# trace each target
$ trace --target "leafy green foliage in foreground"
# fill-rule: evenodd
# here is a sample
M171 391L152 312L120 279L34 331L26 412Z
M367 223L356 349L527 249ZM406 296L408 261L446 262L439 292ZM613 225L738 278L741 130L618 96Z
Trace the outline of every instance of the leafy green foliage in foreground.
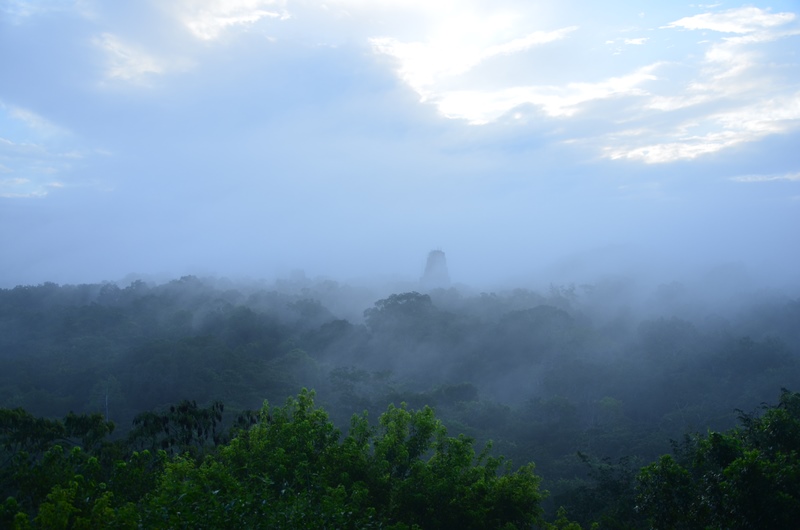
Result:
M778 407L768 408L761 417L742 414L740 427L725 433L710 433L706 436L687 437L675 458L667 455L642 469L639 476L638 497L640 511L648 516L650 528L752 528L789 529L796 528L800 517L800 394L783 390Z
M477 455L468 437L450 437L429 406L418 410L390 406L373 426L365 414L353 417L349 434L343 437L323 409L314 405L314 392L304 391L281 407L264 406L256 415L234 427L227 442L208 445L203 428L166 449L134 451L139 435L113 443L86 435L105 429L102 418L68 416L64 422L36 420L20 410L0 409L3 454L2 489L7 498L0 508L0 525L4 528L131 528L287 528L494 529L531 528L581 530L562 507L551 524L543 520L541 504L545 495L531 463L514 470L500 457L489 456L490 446ZM593 464L596 487L583 489L581 503L599 515L591 528L719 529L724 528L795 529L800 512L800 395L783 389L778 406L766 407L761 416L741 414L739 428L688 437L675 451L636 471L628 465ZM170 411L176 424L221 411L220 403L203 410L183 404Z
M37 419L20 409L0 409L3 503L0 507L0 528L76 528L460 528L532 528L580 530L561 507L552 523L544 522L539 478L530 463L514 470L502 457L489 456L490 445L477 455L470 437L450 437L429 406L415 411L391 405L373 426L365 414L352 417L349 435L342 437L323 409L314 405L314 393L304 390L281 407L263 406L259 412L243 415L228 434L209 442L206 421L195 422L196 433L167 438L163 449L138 451L142 434L134 430L126 441L109 442L99 433L112 430L102 417L69 415L63 422ZM740 414L740 426L728 431L688 436L674 453L636 470L627 460L615 465L588 462L593 469L594 487L583 488L571 502L577 517L593 528L756 528L791 529L800 517L800 394L783 389L778 405L764 408L763 415ZM184 402L156 421L168 433L199 418L217 420L223 408L219 402L206 409Z
M353 417L350 433L343 439L323 410L314 405L312 392L304 391L281 407L264 406L253 426L238 431L232 439L197 459L190 452L170 457L165 450L135 452L114 460L107 458L117 450L112 444L86 452L78 446L68 450L56 443L36 456L23 451L15 453L4 465L3 488L12 495L3 503L0 520L1 525L19 528L389 528L528 528L541 521L539 480L530 464L514 470L500 458L475 453L472 440L463 436L451 438L429 407L414 411L390 406L374 427L369 425L366 415ZM19 438L14 429L26 425L14 419L24 413L4 411L10 417L2 436L7 452Z

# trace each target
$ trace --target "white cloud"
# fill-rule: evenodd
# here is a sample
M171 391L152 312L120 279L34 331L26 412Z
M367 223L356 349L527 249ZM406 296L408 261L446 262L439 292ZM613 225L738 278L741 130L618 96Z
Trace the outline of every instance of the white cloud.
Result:
M12 198L16 199L33 198L42 198L48 195L53 188L59 188L64 186L57 182L48 183L43 185L36 185L26 181L22 182L12 182L0 180L0 198Z
M84 155L78 151L58 152L38 143L16 142L0 136L0 158L3 162L0 166L0 174L9 176L0 180L0 197L12 198L29 197L41 197L46 195L53 189L65 186L59 179L61 175L73 168L76 160L82 159Z
M514 17L502 14L482 18L474 14L463 14L444 23L425 41L405 42L389 37L369 39L374 51L395 58L398 63L397 71L400 78L419 94L421 101L431 101L445 117L467 120L470 124L483 124L496 119L518 105L531 103L542 106L549 115L567 115L575 112L575 105L585 100L586 87L569 87L563 95L557 87L516 86L502 87L492 90L471 88L468 84L459 83L457 77L494 57L521 53L541 45L564 39L578 27L572 26L550 31L534 31L517 38L499 39L498 35L508 34L514 27Z
M48 195L49 191L54 188L60 188L64 185L57 181L50 181L43 183L38 183L27 178L14 177L14 178L0 179L0 198L40 198Z
M204 40L211 40L218 39L226 30L236 26L247 26L266 18L284 20L290 17L284 0L183 0L171 6L178 18L195 37Z
M672 162L679 160L687 160L696 158L700 156L712 153L739 143L735 135L729 132L713 133L704 135L683 137L673 142L665 142L633 148L606 148L606 157L613 160L625 159L642 161L650 164Z
M660 98L653 103L652 108L672 109L683 108L721 97L729 97L742 94L755 89L762 92L769 87L769 80L748 75L753 68L762 65L765 61L758 51L748 45L773 41L800 34L800 29L778 29L796 18L793 13L773 13L754 7L748 7L713 13L707 13L681 19L662 28L702 29L737 34L738 36L724 38L720 41L703 41L707 45L698 79L687 86L688 95L675 96Z
M7 114L12 118L20 121L24 123L26 127L45 137L68 134L67 130L53 123L34 112L17 106L7 106ZM0 104L0 108L6 108L4 105Z
M640 130L638 137L645 136L645 141L650 140L646 145L635 145L636 134L614 135L607 140L604 153L607 158L637 160L647 163L662 163L680 160L689 160L746 142L756 141L770 135L789 132L800 129L800 92L792 95L767 99L751 105L730 109L694 119L690 122L676 125L671 133L665 134L651 131L643 135ZM649 139L660 134L664 137L664 141L654 143ZM690 134L696 129L709 128L710 132Z
M578 26L572 26L548 32L540 31L534 32L520 38L514 39L508 42L491 46L484 50L478 58L478 62L496 55L516 53L525 51L537 45L544 44L564 39L570 33L578 29Z
M789 23L795 19L795 13L774 13L755 7L743 7L714 13L707 13L683 18L669 24L664 28L682 28L692 30L708 30L725 33L745 34L773 28Z
M0 137L0 155L7 157L13 156L26 157L36 154L44 153L46 151L40 146L29 143L20 143L12 141L2 137Z
M764 57L765 51L751 45L790 37L798 34L796 30L781 28L796 17L790 13L775 14L756 8L742 8L681 19L662 28L701 29L738 34L735 36L707 42L705 51L697 65L695 77L684 84L684 90L655 94L643 102L641 120L658 119L668 125L657 130L647 128L640 130L638 135L612 134L602 143L604 156L613 159L638 160L647 163L664 163L679 160L690 160L747 142L758 141L770 135L785 133L800 129L800 92L785 93L787 80L795 91L797 84L785 78L787 70L773 59ZM681 118L670 125L673 116ZM691 111L691 119L685 116Z
M375 52L391 56L399 62L398 71L401 78L419 94L423 101L436 96L440 84L448 79L464 73L491 57L522 52L535 46L563 39L578 28L573 26L547 32L541 31L530 33L522 37L495 44L481 43L479 38L473 38L464 28L473 28L477 30L483 24L480 20L462 19L458 33L444 32L444 35L425 42L402 42L393 38L371 38L370 42Z
M105 33L94 40L94 44L103 49L107 58L107 69L106 74L108 78L129 81L142 81L148 74L159 74L165 71L166 67L162 59L148 53L137 46L124 42L118 37L109 33Z
M644 108L669 112L705 103L711 100L712 96L705 94L696 94L692 95L686 94L675 96L668 96L654 95L645 103Z
M177 0L156 5L169 22L188 31L172 31L164 46L156 45L148 35L113 26L93 41L107 59L105 79L146 86L159 76L192 68L195 64L175 57L183 52L201 64L208 42L248 29L262 21L294 18L291 25L284 25L300 43L340 42L348 38L367 43L375 54L391 57L397 76L443 116L477 126L497 121L521 106L532 106L540 116L556 119L568 136L594 146L610 159L631 159L651 163L690 159L796 128L795 97L782 94L788 85L797 90L790 69L792 57L768 55L777 47L759 45L798 35L794 13L774 13L753 6L714 12L715 6L702 6L712 12L681 18L677 15L659 21L673 21L647 32L639 25L621 27L599 26L592 20L581 20L578 15L556 19L541 18L539 10L516 2L487 3L449 0L329 0L324 3L281 0ZM22 109L16 117L35 129L57 131L57 127ZM583 113L600 132L582 131L574 118ZM605 42L618 51L636 45L636 52L614 58L601 43ZM609 106L590 103L617 99L615 114L607 115ZM703 31L708 40L699 44L688 30ZM624 124L639 135L616 130ZM16 0L11 5L29 6L33 4ZM654 118L659 127L644 127ZM669 45L681 51L665 51Z
M420 100L434 105L443 116L477 125L492 123L519 106L531 105L547 116L565 121L588 109L590 102L615 98L634 98L612 122L628 122L656 118L665 125L661 129L639 127L640 136L628 135L625 131L600 138L601 152L610 159L629 159L652 163L692 159L793 128L795 97L781 96L779 91L769 89L764 78L749 75L764 62L758 52L748 47L751 43L775 40L795 33L784 26L796 17L791 13L773 13L757 8L742 8L681 18L661 28L666 30L683 29L717 31L737 35L707 42L701 60L677 64L673 70L697 74L676 91L674 79L656 77L655 70L665 62L659 61L596 81L568 80L559 84L523 84L505 78L492 79L491 86L476 86L476 80L462 75L496 56L518 54L539 45L565 39L578 28L571 26L552 31L540 31L498 41L499 35L508 36L510 28L520 28L519 20L512 17L478 17L467 13L432 28L425 39L403 41L390 36L371 39L373 50L396 59L398 76L420 95ZM607 39L606 44L641 46L649 42L651 37ZM690 108L697 109L691 119L676 117ZM526 68L525 61L517 60L519 67Z
M514 108L526 104L534 105L547 115L553 117L569 117L575 115L583 104L594 101L623 96L642 96L648 93L641 87L644 83L657 79L653 72L657 65L650 65L625 76L615 77L597 83L569 83L564 86L523 86L491 91L465 90L446 91L436 96L435 103L444 116L463 119L472 124L484 124L497 119Z
M743 175L730 178L730 180L737 182L747 183L766 182L783 181L800 182L800 172L796 172L794 173L763 175Z
M141 85L147 85L154 76L176 71L186 71L193 67L193 61L187 59L156 55L149 52L141 46L126 41L111 33L104 33L93 40L94 44L103 50L106 56L106 78L110 80L124 81Z

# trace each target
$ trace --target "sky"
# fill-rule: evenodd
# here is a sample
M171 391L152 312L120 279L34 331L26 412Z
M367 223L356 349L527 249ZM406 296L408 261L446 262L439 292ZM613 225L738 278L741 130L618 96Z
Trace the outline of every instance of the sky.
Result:
M800 269L800 3L793 1L698 4L654 1L378 0L191 0L106 2L89 0L0 0L0 288L22 284L120 281L132 274L178 277L187 274L266 278L302 269L310 277L420 277L429 250L445 250L452 280L463 283L585 281L604 275L642 272L662 278L732 266L774 285L798 284Z

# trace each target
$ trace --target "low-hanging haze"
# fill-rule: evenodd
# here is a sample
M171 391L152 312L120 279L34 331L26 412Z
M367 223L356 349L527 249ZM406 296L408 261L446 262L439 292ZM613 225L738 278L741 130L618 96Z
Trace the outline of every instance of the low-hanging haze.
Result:
M45 282L73 283L123 279L128 273L177 275L202 273L263 277L303 268L309 275L419 277L429 249L445 249L453 281L467 283L540 277L647 271L662 277L729 264L777 285L798 283L800 232L800 6L796 1L698 4L666 2L394 1L193 0L112 2L85 0L0 0L0 287Z

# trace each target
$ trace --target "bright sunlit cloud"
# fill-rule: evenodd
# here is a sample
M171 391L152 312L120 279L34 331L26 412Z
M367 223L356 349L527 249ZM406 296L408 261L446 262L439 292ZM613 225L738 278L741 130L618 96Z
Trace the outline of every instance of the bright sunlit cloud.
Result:
M524 52L535 46L563 39L578 28L574 26L547 32L541 31L532 33L522 37L499 43L483 45L467 32L453 35L449 34L431 42L413 42L405 43L393 38L374 38L370 40L375 51L392 57L398 61L398 75L419 94L422 102L440 96L438 85L468 71L484 61L496 56ZM480 25L480 20L462 21L464 28L476 27Z
M670 38L668 32L698 30L737 34L741 37L705 41L697 46L702 58L699 62L687 57L687 64L695 68L694 76L687 79L680 91L669 93L662 86L675 86L675 79L657 76L659 60L623 71L604 80L585 80L579 69L567 69L569 78L560 84L519 84L510 77L493 77L490 87L475 85L476 78L462 75L501 53L519 55L516 62L523 70L528 59L521 53L539 46L573 38L592 46L577 25L553 30L540 30L527 36L491 44L474 27L492 27L492 23L481 24L467 17L459 20L457 30L445 23L425 41L404 42L390 37L374 38L370 42L377 53L389 55L397 61L397 75L419 95L421 101L435 106L443 116L476 125L492 123L522 107L531 107L552 118L569 119L590 111L585 103L612 98L628 98L626 113L614 116L614 122L637 121L658 112L669 121L669 114L693 107L699 111L688 124L684 116L679 116L669 130L641 128L646 134L635 139L640 145L608 145L599 137L598 150L611 159L631 159L651 163L662 163L695 158L793 129L794 98L772 93L772 87L765 79L763 51L753 48L755 44L797 37L797 30L787 26L796 19L794 13L775 13L756 7L745 7L684 17L655 28L664 37L623 37L604 41L606 45L620 42L629 46L644 46L655 39ZM510 17L494 27L508 30ZM620 138L625 132L615 131L605 138ZM753 108L767 113L751 119ZM762 70L759 76L752 75L755 69Z
M685 91L677 95L655 94L644 103L645 108L666 114L682 112L690 108L697 109L689 120L682 116L667 131L646 129L638 135L613 133L603 149L607 158L637 160L652 164L694 159L731 148L744 143L758 141L768 136L796 131L800 125L800 110L797 93L781 93L778 78L771 79L763 67L763 52L753 47L755 40L727 39L705 42L706 51L694 78L687 83ZM704 29L723 32L742 33L759 32L759 43L796 37L798 31L779 29L796 18L792 13L772 13L756 8L741 8L714 14L705 14L681 19L663 28ZM780 75L781 67L777 67L772 75Z
M800 93L767 100L747 106L707 115L701 120L694 119L678 125L666 137L672 140L651 144L634 146L630 143L644 141L658 133L654 131L637 131L615 137L612 142L616 147L606 147L605 156L614 160L619 159L639 160L648 163L664 163L679 160L690 160L747 142L757 141L771 135L800 130Z
M475 125L485 124L495 120L516 108L526 105L532 105L538 108L546 115L552 117L570 117L581 111L581 105L594 101L624 96L642 96L648 93L643 87L646 82L658 79L653 73L657 66L651 65L631 74L594 83L569 83L564 86L537 86L517 87L491 91L452 91L439 95L435 101L441 113L447 117L464 119Z
M286 9L286 2L282 0L183 0L173 4L171 8L179 19L193 35L202 40L210 41L219 38L225 31L238 27L246 27L264 19L276 19L285 20L291 17Z
M712 13L705 13L679 19L665 26L667 28L682 28L692 30L708 30L725 33L745 34L782 26L792 21L797 17L794 13L773 13L757 7L745 7Z

